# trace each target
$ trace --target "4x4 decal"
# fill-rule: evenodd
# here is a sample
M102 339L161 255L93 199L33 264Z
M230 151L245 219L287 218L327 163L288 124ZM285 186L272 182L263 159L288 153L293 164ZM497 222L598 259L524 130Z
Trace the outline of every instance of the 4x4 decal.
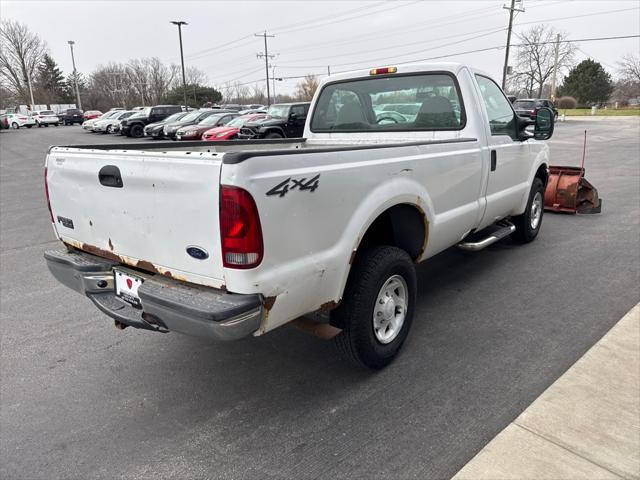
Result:
M314 192L318 187L320 174L318 174L310 179L304 178L298 179L288 178L271 189L265 194L268 196L278 195L283 198L288 192L297 188L300 191L307 191Z

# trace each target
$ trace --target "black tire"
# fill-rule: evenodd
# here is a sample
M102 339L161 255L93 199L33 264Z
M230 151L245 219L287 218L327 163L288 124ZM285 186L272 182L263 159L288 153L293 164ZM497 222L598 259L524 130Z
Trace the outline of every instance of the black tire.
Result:
M107 134L111 134L112 132L112 126L110 125L108 125L104 133Z
M266 134L264 138L267 139L280 139L284 138L280 133L276 132L271 132L267 134Z
M331 313L331 323L343 329L333 340L342 355L352 363L372 369L380 369L386 366L395 358L403 344L411 327L416 297L416 274L413 261L405 251L393 246L376 246L358 255L349 277L341 304ZM374 330L374 314L382 287L395 276L401 276L406 285L407 308L403 322L394 338L388 343L383 343L378 339ZM394 303L393 310L397 310Z
M19 129L20 127L18 123L17 122L13 122L11 125L12 129Z
M42 126L42 124L38 122L36 122L36 126L39 128L43 127Z
M129 136L136 138L141 138L144 134L144 130L142 125L138 124L133 124L135 125L132 125L129 132Z
M46 123L43 125L48 128L50 126L48 125L50 124Z
M511 235L512 239L517 243L528 243L534 240L537 236L540 230L542 223L544 211L544 198L545 186L541 178L535 177L530 192L526 208L524 213L518 216L512 218L512 222L516 226L516 230ZM539 218L535 226L532 226L532 219L534 216L534 210L533 208L534 200L538 194L540 202L536 211L539 211Z
M32 125L27 125L25 126L29 129L32 128Z
M59 123L54 123L53 125L57 127L59 126Z

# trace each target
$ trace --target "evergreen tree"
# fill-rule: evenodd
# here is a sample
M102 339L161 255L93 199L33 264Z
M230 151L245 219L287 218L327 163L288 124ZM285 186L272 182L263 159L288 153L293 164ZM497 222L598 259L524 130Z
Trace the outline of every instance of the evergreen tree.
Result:
M600 63L590 59L583 61L570 71L559 90L561 96L568 96L575 97L581 105L588 106L606 102L610 97L614 88L611 76L604 69Z
M41 63L38 68L36 80L36 88L38 91L38 96L44 103L51 104L59 103L63 101L65 92L64 77L62 72L54 60L49 54L45 54Z

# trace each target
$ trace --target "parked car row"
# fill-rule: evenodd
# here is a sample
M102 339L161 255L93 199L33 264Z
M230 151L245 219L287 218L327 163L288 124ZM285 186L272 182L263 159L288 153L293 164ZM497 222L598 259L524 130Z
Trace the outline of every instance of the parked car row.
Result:
M309 103L285 103L271 105L266 111L262 105L228 105L226 109L219 106L206 107L196 110L189 110L179 105L160 105L149 107L139 107L129 110L114 108L105 113L95 110L82 111L78 109L69 109L57 114L51 110L34 111L31 115L8 114L0 118L0 123L7 128L14 128L38 126L81 124L83 129L89 132L106 134L115 133L135 138L147 137L153 139L190 140L202 140L213 141L237 139L263 139L294 138L302 136L304 125L309 109ZM386 116L394 112L385 112Z

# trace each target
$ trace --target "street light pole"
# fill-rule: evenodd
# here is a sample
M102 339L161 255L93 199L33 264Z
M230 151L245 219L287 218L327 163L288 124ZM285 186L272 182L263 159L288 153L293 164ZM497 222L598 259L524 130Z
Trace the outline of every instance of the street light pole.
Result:
M187 94L186 81L184 61L183 50L182 38L181 29L182 25L188 25L188 23L183 21L171 21L170 23L178 26L179 36L180 49L181 61L182 75L183 83L184 103L185 109L187 106Z
M76 67L75 62L73 46L75 42L69 39L68 43L70 46L72 60L74 80L76 96L77 106L78 109L82 109L82 107L79 90L78 83Z

